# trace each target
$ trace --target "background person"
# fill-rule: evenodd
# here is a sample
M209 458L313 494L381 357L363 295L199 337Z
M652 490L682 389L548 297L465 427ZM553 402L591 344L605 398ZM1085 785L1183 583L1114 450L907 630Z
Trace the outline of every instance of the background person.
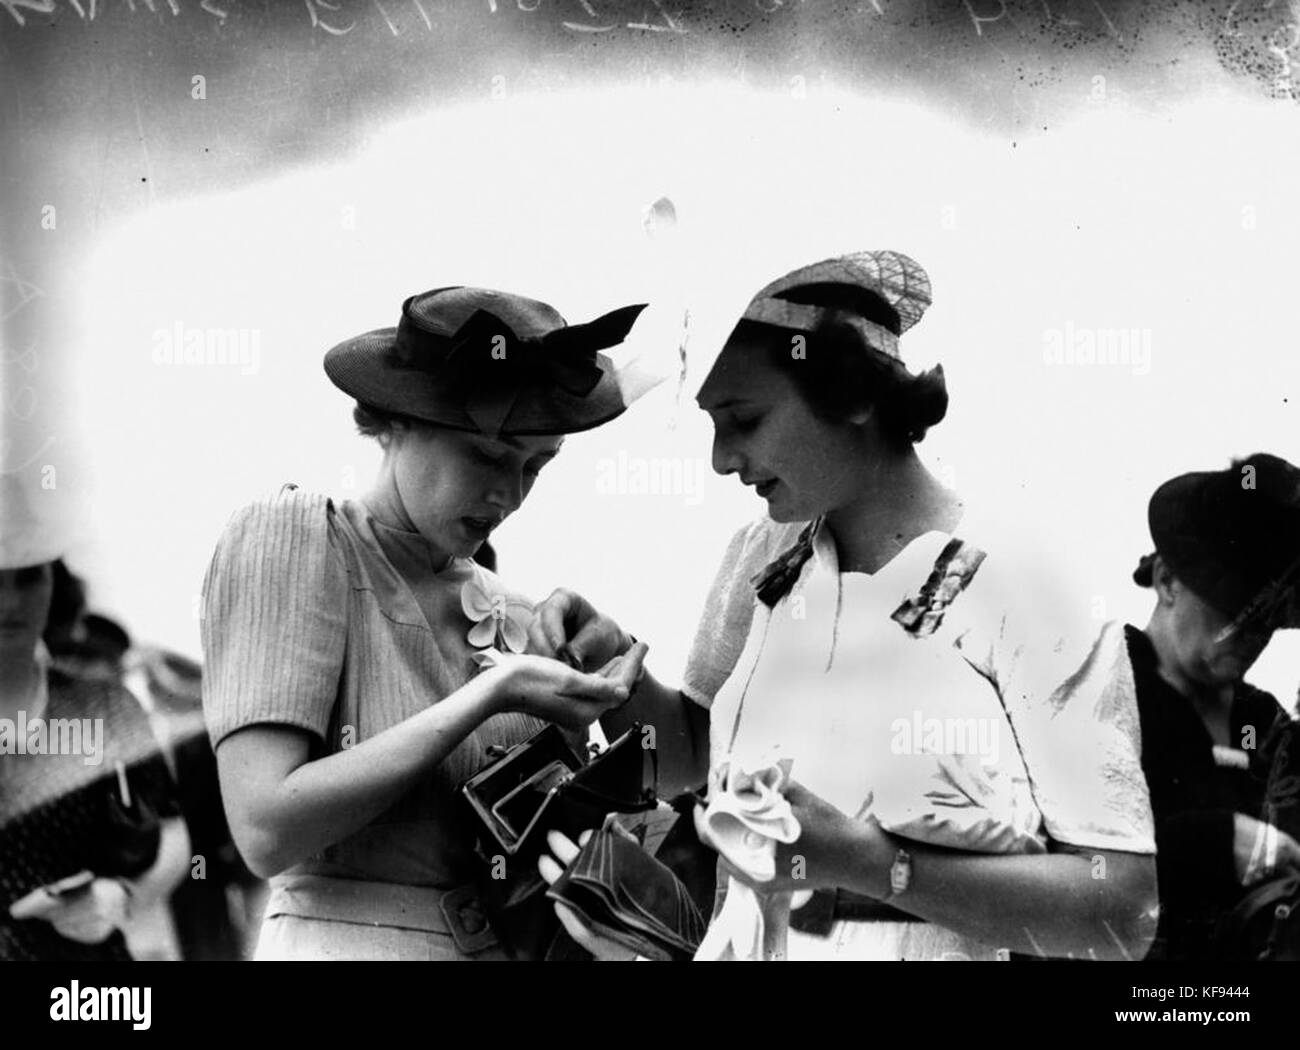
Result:
M1300 567L1300 470L1276 456L1256 453L1221 471L1188 473L1163 483L1151 497L1147 515L1156 553L1144 556L1134 574L1135 583L1155 590L1156 603L1145 629L1125 627L1142 729L1142 759L1155 818L1161 916L1150 958L1213 959L1215 926L1251 886L1283 870L1300 870L1300 847L1290 833L1263 821L1269 769L1291 719L1273 697L1243 680L1278 628L1300 627L1296 601L1297 571Z
M146 718L134 698L109 677L83 677L53 665L41 637L48 627L56 561L62 553L63 535L58 522L44 520L16 475L0 476L0 716L10 726L63 719L87 720L103 752L89 756L84 720L81 753L16 754L11 738L0 757L0 960L83 961L131 958L124 932L170 895L189 871L190 843L176 803L175 790Z
M81 678L96 678L125 686L139 703L149 722L175 786L175 794L191 843L193 870L167 901L160 902L152 922L135 924L132 951L150 958L197 960L241 960L253 946L245 943L264 897L264 884L247 871L233 843L222 808L216 764L202 715L200 665L178 654L150 646L136 645L123 627L110 618L87 611L86 585L61 559L53 563L51 609L43 639L58 668Z

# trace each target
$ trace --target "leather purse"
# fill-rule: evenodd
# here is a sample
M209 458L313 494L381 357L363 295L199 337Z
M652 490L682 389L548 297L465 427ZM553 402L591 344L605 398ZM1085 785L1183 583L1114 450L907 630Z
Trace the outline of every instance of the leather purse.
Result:
M551 725L509 750L464 783L461 791L480 824L482 850L512 858L540 852L546 831L558 830L574 837L584 830L600 826L608 812L637 813L656 807L657 762L654 750L642 748L640 727L638 723L586 763L569 746L556 726ZM646 773L646 755L652 768L648 784Z

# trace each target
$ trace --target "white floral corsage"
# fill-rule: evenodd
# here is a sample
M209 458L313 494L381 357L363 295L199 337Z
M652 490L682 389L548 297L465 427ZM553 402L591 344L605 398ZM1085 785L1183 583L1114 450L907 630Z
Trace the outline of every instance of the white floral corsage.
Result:
M497 585L484 573L476 572L473 577L465 581L461 590L461 602L463 611L472 624L467 635L468 643L477 649L486 651L475 654L476 661L485 666L484 661L478 658L504 652L523 653L527 645L527 630L534 614L531 603L512 595Z

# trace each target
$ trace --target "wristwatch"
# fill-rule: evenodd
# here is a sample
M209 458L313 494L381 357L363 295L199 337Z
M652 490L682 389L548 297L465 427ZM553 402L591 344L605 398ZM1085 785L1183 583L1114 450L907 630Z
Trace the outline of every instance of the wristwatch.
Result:
M900 895L908 889L912 876L912 859L910 854L907 850L899 848L889 871L890 893L883 899L887 901Z

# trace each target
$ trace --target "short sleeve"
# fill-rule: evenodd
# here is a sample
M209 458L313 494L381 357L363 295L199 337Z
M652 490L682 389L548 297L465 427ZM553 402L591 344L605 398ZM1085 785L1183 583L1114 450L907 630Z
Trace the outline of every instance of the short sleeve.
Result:
M738 530L731 538L707 597L687 659L682 691L689 699L706 708L710 707L714 697L733 670L744 648L753 618L756 596L751 578L787 547L793 544L806 523L778 524L765 517Z
M971 586L962 614L966 621L957 642L967 660L996 687L1015 735L1045 827L1052 840L1076 847L1146 854L1155 853L1154 824L1141 759L1141 734L1134 681L1122 624L1094 621L1088 603L1076 594L1065 593L1051 571L1051 561L988 556Z
M1121 623L1105 624L1088 646L1030 633L1026 642L1008 642L995 659L995 672L1047 831L1054 840L1072 846L1148 854L1155 852L1154 825L1147 786L1141 765L1141 737L1134 680Z
M202 687L204 713L214 748L236 729L267 723L299 727L324 739L335 702L346 647L348 588L347 573L332 531L330 500L293 489L273 499L255 503L236 513L219 541L204 580L201 629L205 662Z

